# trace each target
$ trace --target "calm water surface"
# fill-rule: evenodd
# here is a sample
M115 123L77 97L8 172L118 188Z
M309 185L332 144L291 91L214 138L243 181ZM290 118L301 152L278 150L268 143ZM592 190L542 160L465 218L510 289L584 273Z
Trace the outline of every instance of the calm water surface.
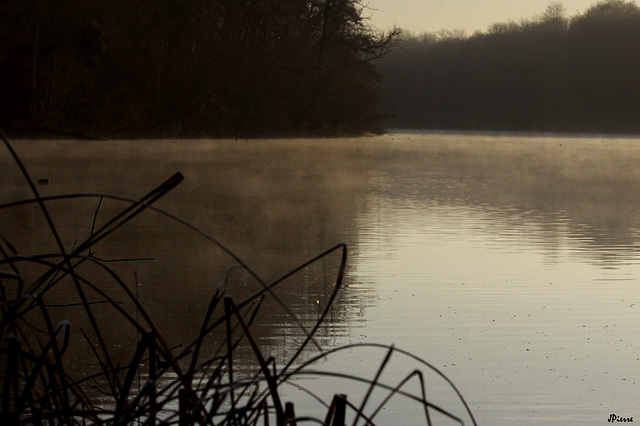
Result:
M424 359L445 373L457 385L480 425L605 424L611 413L640 420L640 240L640 138L394 133L386 136L341 140L182 141L19 141L14 145L35 178L49 178L50 185L40 187L44 195L73 192L103 192L138 198L177 171L184 173L186 181L158 204L216 237L269 282L323 250L343 241L350 247L346 285L318 339L327 348L363 342L393 344ZM96 254L106 259L152 257L154 261L125 262L117 266L126 279L138 275L140 297L174 343L195 335L213 288L234 262L213 245L161 215L150 212L123 228L119 237L96 246ZM329 296L339 257L334 255L282 284L278 292L303 321L314 321ZM2 210L3 235L15 243L19 252L37 252L52 245L35 207ZM266 351L284 361L301 339L290 318L275 306L267 308L257 333ZM90 232L97 199L50 203L54 218L69 246ZM373 377L386 351L367 348L336 354L322 367ZM0 156L0 203L29 197L29 192L7 154ZM459 401L439 377L426 374L428 398L469 421ZM386 424L424 424L424 415L402 404L390 404L377 418ZM394 385L420 365L399 355L386 368L382 377ZM231 275L228 293L241 298L257 288L247 275L240 272ZM124 204L107 200L99 207L98 223ZM309 381L320 393L333 394L337 389L320 381ZM113 323L113 342L122 335ZM338 389L357 396L356 387ZM64 301L64 290L53 296Z

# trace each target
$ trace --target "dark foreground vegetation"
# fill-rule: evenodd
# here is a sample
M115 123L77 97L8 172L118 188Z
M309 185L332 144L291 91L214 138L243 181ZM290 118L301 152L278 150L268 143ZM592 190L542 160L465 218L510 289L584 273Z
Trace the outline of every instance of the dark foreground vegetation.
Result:
M597 3L581 14L568 18L561 3L552 4L537 18L493 25L486 31L467 36L459 32L445 32L437 34L405 35L402 42L380 64L380 72L383 77L386 107L395 114L390 126L439 129L609 132L640 133L640 9L633 1L607 0Z
M374 425L387 405L402 398L404 407L417 408L411 420L420 418L429 426L434 418L457 424L476 423L461 394L443 373L418 357L390 345L358 344L323 350L314 336L331 310L344 279L348 248L341 243L315 256L274 281L266 282L248 265L216 239L154 204L184 180L179 172L138 200L104 194L66 194L43 197L10 142L0 134L1 142L21 172L34 197L0 205L0 211L36 205L47 225L45 235L39 235L37 247L50 247L39 252L24 253L0 233L0 425L32 424L179 425L280 425L317 424L341 426L347 423ZM238 265L214 281L200 328L189 333L197 337L171 346L137 296L138 277L126 279L117 272L116 264L136 259L101 259L93 249L106 239L113 239L129 221L144 213L161 214L183 225L184 229L218 247ZM331 290L317 320L308 317L305 325L278 295L279 284L288 279L298 279L311 264L326 261L336 261L335 276L326 278ZM254 336L261 325L259 311L268 302L275 302L300 330L300 345L280 364ZM51 203L68 202L79 199L96 202L97 207L88 237L67 245L58 231L47 206ZM323 362L343 351L366 352L370 358L377 350L380 361L365 377L323 369ZM261 285L259 291L238 301L228 295L230 271L240 269ZM301 396L319 406L320 416L297 412L295 403L283 400L282 389L293 383ZM436 396L429 384L434 377L459 399L453 409L431 402ZM413 372L395 382L381 374L394 358ZM120 201L123 206L120 212L104 221L97 218L102 201ZM329 378L343 383L321 393L309 387L319 380ZM74 317L81 325L58 319L62 308L80 312ZM362 393L343 394L344 382L361 385ZM57 303L52 294L61 288L66 304ZM112 330L113 317L121 319L122 326ZM75 364L86 364L94 368L85 372ZM54 240L53 250L47 240ZM169 283L179 288L180 282Z
M383 125L378 107L378 87L371 61L387 52L394 34L381 34L368 26L365 8L359 0L214 0L162 1L140 0L91 1L77 0L3 0L0 4L0 123L11 133L19 130L119 136L211 136L322 135L355 134L380 131Z

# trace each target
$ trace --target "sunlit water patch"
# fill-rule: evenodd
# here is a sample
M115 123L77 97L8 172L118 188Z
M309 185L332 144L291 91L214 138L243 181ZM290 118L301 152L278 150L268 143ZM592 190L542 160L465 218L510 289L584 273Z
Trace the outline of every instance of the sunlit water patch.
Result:
M640 267L634 254L615 247L606 249L620 255L606 260L606 252L594 253L589 240L574 234L566 226L567 218L561 214L542 217L534 212L517 213L460 204L444 205L427 200L380 200L371 211L372 218L363 217L360 238L367 241L358 259L356 276L371 283L379 299L368 308L366 326L358 331L355 340L391 341L440 365L458 383L465 383L474 389L469 397L482 424L538 424L543 418L545 424L563 423L600 424L609 410L635 412L637 390L639 342L637 336ZM378 228L369 235L366 223L385 224L383 236Z

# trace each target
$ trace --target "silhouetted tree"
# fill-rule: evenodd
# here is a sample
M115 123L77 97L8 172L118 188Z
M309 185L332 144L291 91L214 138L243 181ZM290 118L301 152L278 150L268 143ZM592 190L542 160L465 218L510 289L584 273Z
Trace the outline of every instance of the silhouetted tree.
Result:
M5 0L0 5L0 117L3 126L32 128L39 127L114 135L191 135L234 136L357 133L382 129L375 75L370 62L388 51L396 34L381 34L367 25L363 7L358 0L121 0L103 1Z

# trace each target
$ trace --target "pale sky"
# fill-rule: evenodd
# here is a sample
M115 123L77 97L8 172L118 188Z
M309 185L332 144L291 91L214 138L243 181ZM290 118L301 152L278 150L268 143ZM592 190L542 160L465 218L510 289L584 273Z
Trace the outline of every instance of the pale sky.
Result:
M478 30L485 31L492 24L511 20L518 21L522 18L532 18L543 13L547 7L554 0L363 0L362 4L370 6L371 24L381 30L386 30L395 25L404 29L417 33L459 29L465 30L469 36ZM567 16L573 16L584 11L589 7L596 4L599 0L566 0L560 1L566 8Z

